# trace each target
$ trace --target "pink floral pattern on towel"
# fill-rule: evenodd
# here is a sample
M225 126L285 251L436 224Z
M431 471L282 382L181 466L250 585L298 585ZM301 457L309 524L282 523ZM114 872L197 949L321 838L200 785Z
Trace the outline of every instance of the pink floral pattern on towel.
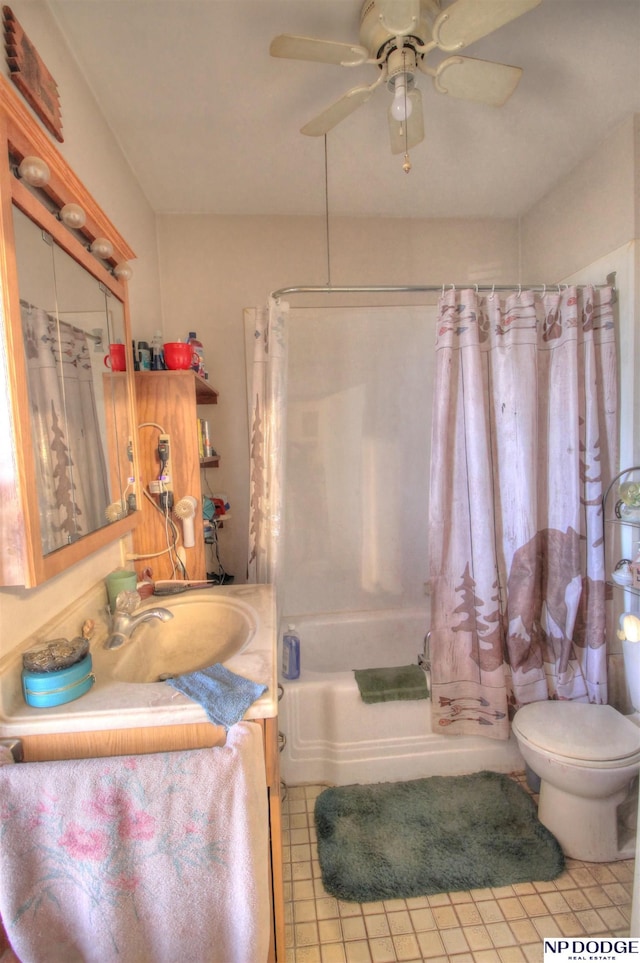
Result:
M75 960L120 961L202 961L202 938L226 946L222 928L229 923L215 911L224 903L223 890L236 887L236 898L245 900L257 883L251 879L247 834L251 835L255 813L237 817L235 809L256 805L254 774L242 773L230 732L227 747L193 752L1 767L0 908L10 940L20 959ZM56 955L33 946L34 934L41 934L61 952ZM218 958L246 963L242 955ZM200 933L200 945L188 946ZM211 900L203 914L202 898ZM235 923L229 944L236 943ZM167 923L176 932L169 938Z

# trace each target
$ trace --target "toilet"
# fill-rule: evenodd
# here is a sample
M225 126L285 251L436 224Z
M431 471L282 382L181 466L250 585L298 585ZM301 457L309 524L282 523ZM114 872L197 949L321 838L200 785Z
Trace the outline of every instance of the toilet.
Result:
M637 776L640 769L640 716L625 717L611 706L564 701L546 701L526 704L516 713L512 727L522 755L529 768L540 778L538 818L555 836L567 856L585 861L606 862L635 856L635 806L637 802ZM640 698L634 699L631 685L633 706L640 709Z

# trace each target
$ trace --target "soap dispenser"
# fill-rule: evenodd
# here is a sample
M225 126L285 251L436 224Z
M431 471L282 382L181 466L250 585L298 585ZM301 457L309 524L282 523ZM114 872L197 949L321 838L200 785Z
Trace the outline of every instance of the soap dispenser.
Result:
M300 677L300 640L295 631L295 626L290 624L283 636L283 664L282 669L284 678L288 680L294 680Z

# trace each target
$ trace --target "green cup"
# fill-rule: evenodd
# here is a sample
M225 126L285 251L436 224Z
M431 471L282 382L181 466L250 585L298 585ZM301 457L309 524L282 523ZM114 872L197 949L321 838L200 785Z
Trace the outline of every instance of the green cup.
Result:
M136 572L123 569L117 569L108 574L105 580L111 612L115 611L115 604L118 594L123 591L135 591L137 584L137 576Z

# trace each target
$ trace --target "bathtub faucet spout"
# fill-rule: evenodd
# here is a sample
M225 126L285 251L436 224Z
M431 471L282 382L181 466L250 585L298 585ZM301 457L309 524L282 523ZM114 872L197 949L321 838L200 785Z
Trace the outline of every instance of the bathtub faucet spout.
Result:
M431 668L430 649L430 639L431 633L429 630L424 637L423 652L418 654L418 666L426 672L429 672Z
M118 648L130 640L137 627L145 622L155 619L165 622L170 620L175 616L168 609L160 607L153 607L144 610L137 615L132 615L140 604L141 598L138 592L132 592L126 591L119 594L116 600L115 611L111 619L110 633L104 643L104 648L109 650Z

